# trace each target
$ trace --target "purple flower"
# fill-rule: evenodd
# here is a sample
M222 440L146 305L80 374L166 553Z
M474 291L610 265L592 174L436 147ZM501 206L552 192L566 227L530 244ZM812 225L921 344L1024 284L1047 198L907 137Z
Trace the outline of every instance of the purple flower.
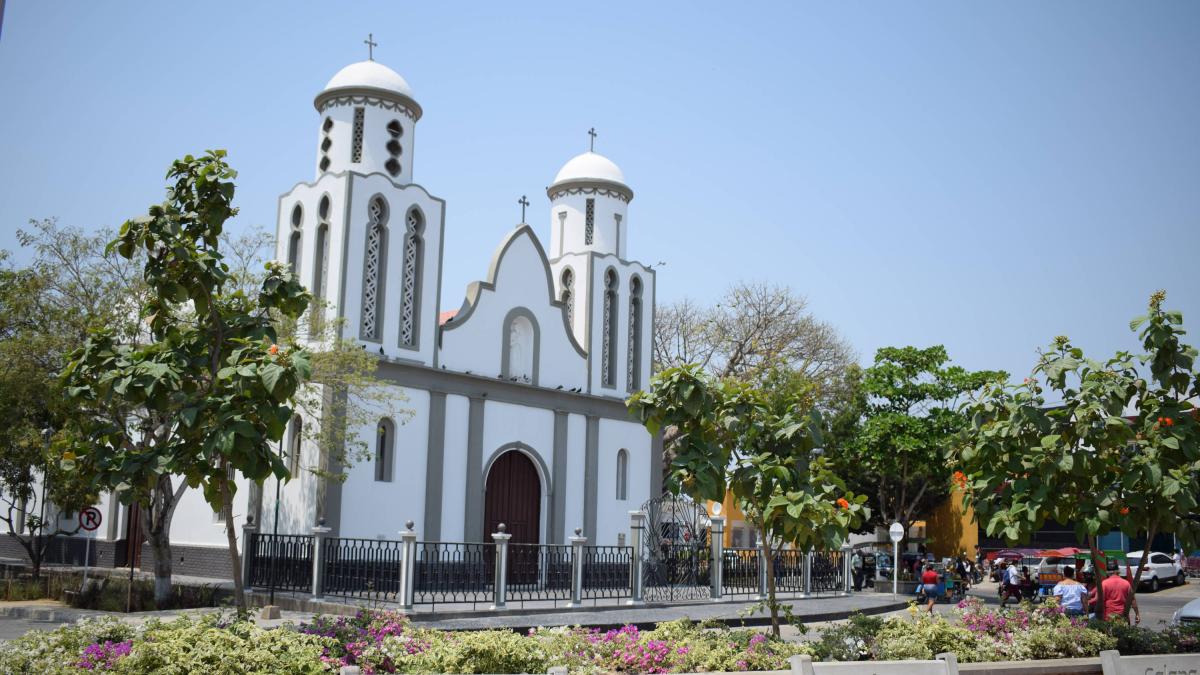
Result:
M81 669L88 670L112 670L119 659L129 654L132 649L132 641L114 642L107 640L103 643L94 643L85 647L76 666Z

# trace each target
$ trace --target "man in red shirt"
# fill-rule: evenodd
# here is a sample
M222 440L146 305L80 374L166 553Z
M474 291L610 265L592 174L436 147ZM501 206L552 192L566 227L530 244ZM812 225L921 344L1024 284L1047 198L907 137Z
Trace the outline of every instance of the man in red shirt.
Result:
M1135 623L1140 623L1140 610L1137 605L1135 596L1131 583L1120 575L1123 573L1128 575L1128 568L1121 571L1115 571L1104 579L1100 585L1103 592L1103 605L1099 610L1099 618L1103 620L1113 617L1120 617L1124 622L1129 623L1129 612L1131 608L1135 615ZM1094 590L1090 599L1095 600Z

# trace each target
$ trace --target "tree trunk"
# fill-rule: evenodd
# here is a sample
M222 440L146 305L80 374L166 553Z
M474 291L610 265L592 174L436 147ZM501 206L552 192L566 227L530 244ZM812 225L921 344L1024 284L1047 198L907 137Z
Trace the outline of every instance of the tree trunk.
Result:
M172 559L170 546L169 525L165 528L159 527L151 529L147 527L144 533L151 546L154 556L154 596L156 609L168 609L171 601L172 581ZM143 509L142 517L143 523L149 523L148 509Z
M770 538L764 525L760 522L761 542L760 546L766 570L768 599L767 603L771 619L771 634L777 638L781 636L778 615L778 605L776 601L776 589L773 553L770 543Z
M247 607L242 576L242 572L237 539L233 518L233 496L228 479L222 479L220 485L221 505L231 562L231 570L234 586L235 602L239 616L245 616L247 612ZM222 460L222 468L227 469L228 465L227 460Z
M1143 547L1142 555L1131 583L1132 587L1132 593L1136 595L1142 574L1148 560L1151 545L1158 529L1157 522L1152 522L1147 533L1146 543ZM1131 566L1131 561L1126 560L1127 568Z
M1106 619L1104 608L1104 600L1102 582L1106 575L1107 569L1107 560L1103 566L1101 563L1101 556L1094 536L1089 534L1087 537L1087 545L1091 554L1093 563L1093 571L1095 579L1096 589L1096 593L1095 612L1098 619L1102 621Z

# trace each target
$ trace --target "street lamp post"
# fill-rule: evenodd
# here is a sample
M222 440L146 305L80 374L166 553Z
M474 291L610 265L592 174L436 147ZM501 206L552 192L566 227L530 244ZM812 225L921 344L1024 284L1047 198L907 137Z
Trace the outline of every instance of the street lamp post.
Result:
M889 529L889 536L893 544L894 549L893 564L893 596L896 597L898 593L898 576L900 563L899 550L899 544L904 535L904 528L899 522L893 522Z

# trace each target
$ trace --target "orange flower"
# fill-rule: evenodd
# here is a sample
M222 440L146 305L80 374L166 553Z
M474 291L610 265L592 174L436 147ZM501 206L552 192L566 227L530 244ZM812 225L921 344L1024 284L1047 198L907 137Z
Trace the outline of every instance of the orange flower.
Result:
M1163 422L1169 427L1174 425L1174 423L1175 423L1173 419L1168 417L1169 418L1164 418Z
M953 481L961 487L965 486L967 482L967 478L962 471L955 471L953 475Z
M844 498L839 498L837 501L838 506L843 509L849 509L850 503Z
M1121 507L1118 512L1122 515L1128 515L1130 512L1130 508L1128 507Z
M277 345L276 344L272 344L268 350L269 354L274 355L278 353L279 349Z

